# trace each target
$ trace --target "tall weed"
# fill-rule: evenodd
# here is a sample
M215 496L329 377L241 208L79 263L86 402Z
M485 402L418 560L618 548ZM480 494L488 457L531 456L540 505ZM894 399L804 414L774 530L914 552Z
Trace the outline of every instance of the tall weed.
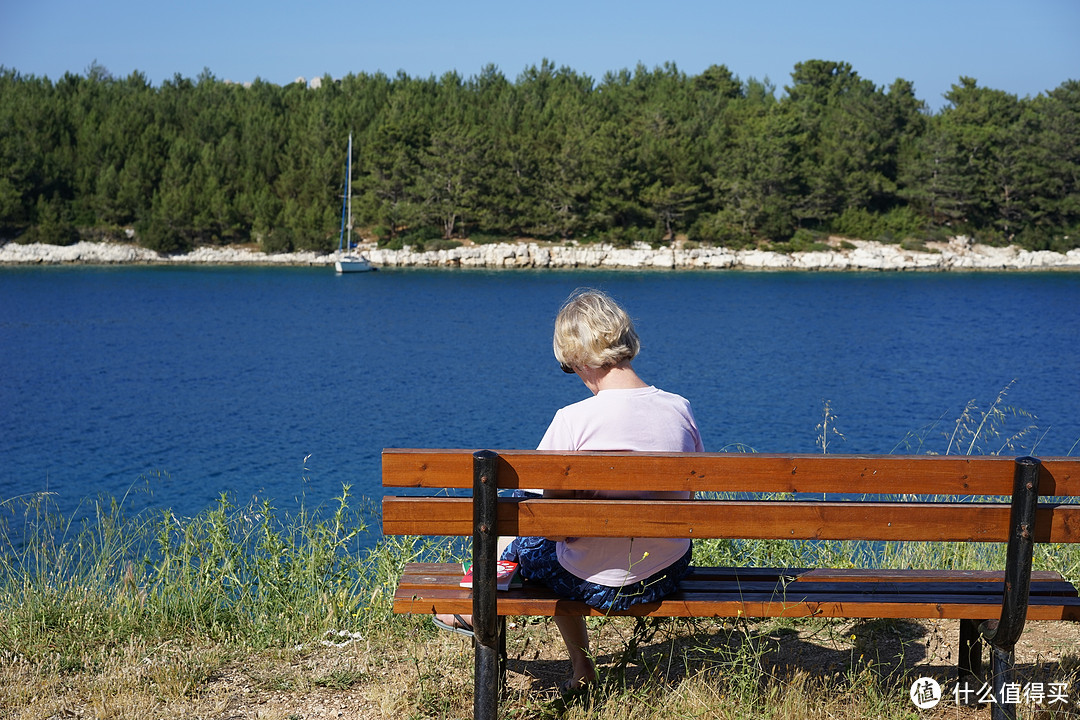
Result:
M282 512L266 502L238 506L225 494L208 511L189 519L168 512L128 517L119 501L99 501L79 529L57 513L48 495L35 495L3 503L8 518L19 515L21 532L16 538L8 522L0 526L0 651L36 657L58 648L61 657L81 657L85 648L111 649L135 634L153 641L196 637L253 648L305 643L326 633L363 631L390 618L393 588L405 563L418 558L445 559L453 546L433 539L385 538L372 547L368 530L376 511L367 504L353 506L347 485L332 507L323 512L302 506L294 513Z
M945 414L929 425L908 433L894 446L893 450L916 454L1017 455L1035 453L1041 437L1035 415L1006 403L1007 397L1016 382L1015 378L1005 385L989 405L982 405L975 399L968 401L957 417L949 424L942 424Z

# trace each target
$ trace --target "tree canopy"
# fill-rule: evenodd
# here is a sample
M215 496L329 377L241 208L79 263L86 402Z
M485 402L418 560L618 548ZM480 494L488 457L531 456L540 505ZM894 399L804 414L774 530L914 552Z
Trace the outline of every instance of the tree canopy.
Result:
M456 73L424 78L376 73L322 78L320 87L218 81L207 69L194 80L177 75L154 88L140 72L119 79L97 64L54 81L0 67L0 236L25 241L67 242L133 228L142 244L168 253L196 245L259 242L265 250L329 249L337 244L347 136L354 135L353 205L356 224L381 242L435 245L465 237L661 243L679 239L737 247L762 242L798 244L823 233L900 242L964 233L983 241L1059 250L1080 246L1080 82L1073 80L1035 98L1021 98L959 77L941 111L931 115L905 79L879 88L842 62L811 60L797 64L783 92L756 79L740 80L721 64L689 77L673 64L608 73L598 81L545 60L509 81L494 65L467 79Z

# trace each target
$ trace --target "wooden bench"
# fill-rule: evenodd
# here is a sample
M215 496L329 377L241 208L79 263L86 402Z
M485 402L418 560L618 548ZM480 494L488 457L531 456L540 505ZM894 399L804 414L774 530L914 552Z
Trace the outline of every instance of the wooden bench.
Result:
M441 491L439 496L384 496L383 533L388 535L473 536L474 590L460 588L461 565L413 563L406 567L395 594L394 613L472 613L475 632L475 718L495 720L502 677L506 616L604 615L582 603L567 601L538 585L496 594L494 576L498 535L967 542L1007 542L1005 568L999 572L936 568L903 570L694 567L677 592L661 600L614 614L667 617L724 617L943 618L960 620L960 677L982 677L982 644L991 648L990 684L997 698L1013 680L1014 647L1026 620L1080 620L1078 589L1055 572L1032 572L1033 543L1080 543L1080 459L979 456L859 456L684 453L555 453L551 452L388 449L383 452L383 485L387 488L422 488ZM695 500L512 499L497 493L517 489L694 491ZM703 499L701 493L780 494L783 499ZM1000 702L991 705L992 717L1012 717L1016 706ZM472 497L455 497L446 490L472 490Z

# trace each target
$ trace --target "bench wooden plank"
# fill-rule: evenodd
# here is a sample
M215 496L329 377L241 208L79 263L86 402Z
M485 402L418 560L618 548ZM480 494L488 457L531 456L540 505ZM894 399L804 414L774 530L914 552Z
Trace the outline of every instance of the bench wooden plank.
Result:
M505 615L585 615L598 616L613 615L675 617L794 617L960 619L982 620L995 618L1000 613L1001 595L955 595L932 598L917 594L868 599L860 594L809 595L780 597L773 593L673 593L659 602L637 605L620 612L602 612L582 603L561 599L545 588L529 588L527 592L515 591L500 593L498 600L499 613ZM429 589L421 593L402 588L394 595L394 613L471 613L471 594L464 588ZM1028 620L1065 620L1080 621L1080 598L1043 596L1030 597L1027 616Z
M1014 470L1013 459L999 456L858 456L831 455L807 456L771 454L705 453L686 454L625 452L589 453L499 450L499 487L514 489L534 488L565 489L801 493L898 494L919 495L1012 495ZM472 450L387 449L382 454L384 487L472 488ZM1043 458L1039 486L1041 496L1080 496L1080 458Z
M840 582L849 581L923 582L1004 582L1004 572L985 570L949 570L912 568L894 569L840 568L784 568L691 566L689 577L721 580L730 579L752 579L783 576L790 579ZM1056 571L1032 571L1032 580L1045 582L1064 581L1063 575Z
M857 580L879 580L892 582L933 581L937 580L989 582L1005 580L1003 571L983 570L901 569L833 568L817 568L807 570L799 574L800 579L826 580L839 582ZM1033 582L1064 581L1063 575L1056 571L1032 571L1031 576Z
M856 590L845 592L835 588L804 588L798 585L781 588L765 586L759 589L721 585L714 587L681 587L664 599L682 602L712 602L718 599L770 600L781 603L818 602L873 602L889 604L984 604L1000 606L1002 598L1001 592L972 593L966 592L885 592L880 588L863 592ZM468 601L472 596L468 589L449 584L424 587L412 587L402 584L395 596L395 601L414 602ZM519 614L506 610L523 602L538 600L555 602L562 599L548 588L538 585L529 585L519 590L500 592L498 598L500 614ZM1030 596L1045 605L1077 606L1080 602L1076 593L1062 594L1036 592Z
M719 582L708 579L686 579L679 584L679 591L687 595L695 593L744 593L751 594L770 593L776 596L800 596L808 593L816 595L889 596L909 596L920 595L932 598L978 595L994 595L1000 604L1004 583L957 582L933 582L929 583L913 582L894 583L864 582L823 583L796 581L789 583L767 581L741 581ZM412 592L459 587L460 573L453 576L423 575L402 575L401 587ZM1051 597L1077 597L1077 590L1068 581L1032 584L1030 594ZM532 591L540 586L529 586Z
M1009 540L1009 505L993 503L852 502L795 501L721 501L699 500L677 501L602 500L526 500L505 498L499 501L497 533L506 536L683 537L706 538L1003 542ZM473 511L471 498L387 497L383 501L383 533L390 535L473 535ZM1036 515L1035 540L1039 542L1077 542L1080 538L1080 504L1040 504Z
M834 594L891 595L909 595L920 594L928 596L973 595L997 594L999 598L1004 591L1004 583L964 582L884 582L880 581L850 582L819 582L798 580L787 583L762 581L719 583L713 580L684 579L679 586L680 590L687 592L702 592L718 589L722 592L757 592ZM1070 583L1062 581L1047 583L1032 583L1030 593L1035 595L1075 597L1079 594Z
M754 577L736 577L732 572L735 568L692 567L688 575L679 583L679 590L684 593L711 592L854 594L907 595L919 594L937 596L982 594L997 596L999 603L1004 584L1003 573L981 573L984 577L970 577L970 571L948 571L939 573L932 579L927 579L918 571L888 571L892 579L884 580L869 578L862 572L859 577L842 577L843 570L835 571L832 578L811 571L796 578L776 573ZM457 563L419 564L412 563L405 568L399 585L413 592L431 589L460 588L461 568ZM1031 584L1030 595L1074 597L1078 595L1077 589L1054 572L1044 572L1045 579L1034 580ZM532 592L541 588L537 585L526 585Z

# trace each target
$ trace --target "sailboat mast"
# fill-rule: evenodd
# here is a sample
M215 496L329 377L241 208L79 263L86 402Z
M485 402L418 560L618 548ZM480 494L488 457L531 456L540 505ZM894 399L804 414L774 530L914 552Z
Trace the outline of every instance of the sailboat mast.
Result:
M353 220L351 210L351 168L352 146L352 136L350 132L348 143L347 167L346 188L347 216L347 245L346 249L351 251L352 246L351 241L353 225Z

